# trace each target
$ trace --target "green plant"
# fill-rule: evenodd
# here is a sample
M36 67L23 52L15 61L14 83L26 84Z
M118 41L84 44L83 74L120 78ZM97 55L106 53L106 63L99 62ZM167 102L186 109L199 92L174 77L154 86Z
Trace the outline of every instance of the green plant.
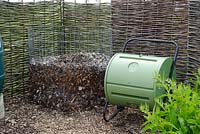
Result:
M166 90L166 94L164 94L154 99L156 103L153 109L153 111L150 111L148 106L146 105L141 105L140 108L141 111L144 112L146 120L144 124L143 125L143 133L151 133L172 134L200 134L200 94L199 90L200 80L200 68L195 76L196 76L196 80L191 80L191 84L185 84L181 83L177 85L175 81L168 80L167 82L160 79L160 77L156 78L157 82L157 86ZM162 100L166 96L168 101L164 103Z

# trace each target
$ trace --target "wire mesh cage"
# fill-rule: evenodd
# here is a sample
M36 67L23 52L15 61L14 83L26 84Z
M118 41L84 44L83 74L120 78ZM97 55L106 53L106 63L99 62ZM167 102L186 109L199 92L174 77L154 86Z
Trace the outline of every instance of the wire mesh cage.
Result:
M29 64L30 80L30 94L32 99L37 103L42 105L60 110L69 111L75 111L93 107L96 105L101 105L104 103L103 82L106 67L112 53L112 36L110 16L110 6L108 5L80 3L75 4L69 3L64 3L63 8L63 20L59 23L62 25L57 26L45 24L38 26L33 26L28 29L28 40L29 56L30 60Z
M102 53L108 55L112 55L112 47L111 42L112 38L111 33L111 29L109 28L96 28L95 30L95 27L91 28L87 28L87 31L75 31L76 29L75 30L68 33L61 31L62 27L41 26L36 26L38 27L33 27L28 30L28 38L29 56L30 58L34 58L50 56L55 56L73 53L82 52L89 52Z

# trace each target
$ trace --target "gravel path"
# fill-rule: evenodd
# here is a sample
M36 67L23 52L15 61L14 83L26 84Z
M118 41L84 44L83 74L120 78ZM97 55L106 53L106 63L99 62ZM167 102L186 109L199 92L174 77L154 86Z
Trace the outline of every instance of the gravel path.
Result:
M142 125L143 119L142 114L135 110L131 109L127 109L122 112L115 118L111 121L107 123L102 119L102 108L92 109L94 110L70 114L65 113L56 111L51 109L43 108L41 106L33 104L30 102L26 102L22 99L17 98L6 98L5 101L6 113L5 122L1 121L0 128L0 134L139 134L141 130L140 129L141 123Z

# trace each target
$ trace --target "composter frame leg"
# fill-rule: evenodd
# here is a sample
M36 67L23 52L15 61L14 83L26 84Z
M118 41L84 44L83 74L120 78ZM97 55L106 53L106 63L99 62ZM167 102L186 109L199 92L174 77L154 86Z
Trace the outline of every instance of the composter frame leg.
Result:
M107 122L108 122L116 116L117 114L125 109L125 107L121 106L117 106L117 108L112 115L107 118L106 119L106 114L108 107L109 102L106 100L106 101L103 112L103 119Z

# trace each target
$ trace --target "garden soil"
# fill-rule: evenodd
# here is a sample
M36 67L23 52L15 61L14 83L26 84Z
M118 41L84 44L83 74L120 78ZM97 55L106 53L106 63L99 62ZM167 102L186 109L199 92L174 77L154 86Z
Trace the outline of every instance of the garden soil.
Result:
M126 109L118 115L113 120L109 122L105 122L102 117L103 107L97 107L92 109L88 111L77 112L73 113L67 113L54 110L49 108L45 108L40 105L36 105L27 99L21 98L13 98L5 97L5 106L6 112L5 121L1 120L0 129L0 134L139 134L141 131L140 127L144 120L142 114L138 110L132 109ZM109 108L112 110L114 107Z

